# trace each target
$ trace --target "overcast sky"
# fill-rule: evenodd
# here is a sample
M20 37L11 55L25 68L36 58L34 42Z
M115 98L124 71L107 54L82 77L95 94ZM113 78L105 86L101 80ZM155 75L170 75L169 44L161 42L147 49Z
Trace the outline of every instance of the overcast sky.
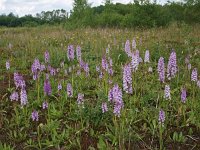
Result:
M0 0L0 14L4 13L9 14L7 13L12 12L17 15L22 16L26 14L30 14L34 15L37 13L41 13L39 12L44 11L58 9L64 9L68 11L70 11L72 8L73 0ZM89 3L92 3L92 6L96 6L102 4L104 0L88 0ZM113 0L113 4L114 3L118 2L127 4L125 3L133 2L133 0ZM160 3L164 3L168 0L158 0L156 1Z

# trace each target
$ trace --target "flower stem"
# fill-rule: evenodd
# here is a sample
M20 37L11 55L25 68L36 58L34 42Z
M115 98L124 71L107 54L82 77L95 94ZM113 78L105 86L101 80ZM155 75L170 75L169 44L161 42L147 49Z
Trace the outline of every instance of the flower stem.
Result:
M40 95L39 90L40 90L39 87L40 89L39 84L39 78L38 76L37 83L37 99L39 103L39 98L40 96L39 93Z
M162 124L160 124L159 127L159 138L160 150L162 150L163 146L162 132Z

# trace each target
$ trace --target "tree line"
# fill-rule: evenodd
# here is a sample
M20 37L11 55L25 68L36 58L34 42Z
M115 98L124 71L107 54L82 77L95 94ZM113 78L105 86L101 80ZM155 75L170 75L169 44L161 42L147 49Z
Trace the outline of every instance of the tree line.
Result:
M62 9L57 9L59 10L47 11L42 11L41 13L37 13L36 16L28 15L24 15L26 16L19 17L13 14L12 12L7 15L5 14L0 15L0 26L12 27L16 27L31 26L31 27L36 26L47 24L52 25L54 25L66 22L66 21L68 18L68 14L66 10Z
M89 4L87 0L74 0L73 9L69 13L63 9L59 10L47 11L48 12L43 11L35 16L30 15L26 15L22 17L15 16L13 13L0 15L0 26L14 27L23 26L35 26L42 25L46 24L51 25L61 24L69 28L90 27L153 27L166 26L174 22L191 24L200 23L200 0L186 0L182 2L168 2L163 5L159 4L154 0L154 2L150 2L149 0L135 0L131 3L127 4L123 4L119 3L113 4L111 0L105 0L104 5L93 7Z

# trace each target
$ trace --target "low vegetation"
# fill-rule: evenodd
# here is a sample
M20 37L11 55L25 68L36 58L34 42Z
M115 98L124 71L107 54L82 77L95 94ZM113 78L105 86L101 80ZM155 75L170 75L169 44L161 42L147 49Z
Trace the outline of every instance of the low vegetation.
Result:
M198 74L200 70L200 40L199 26L182 24L178 27L174 24L167 28L152 28L147 30L119 29L80 29L69 31L60 27L12 28L1 28L0 50L1 56L0 69L0 149L98 149L200 149L200 101L200 79Z

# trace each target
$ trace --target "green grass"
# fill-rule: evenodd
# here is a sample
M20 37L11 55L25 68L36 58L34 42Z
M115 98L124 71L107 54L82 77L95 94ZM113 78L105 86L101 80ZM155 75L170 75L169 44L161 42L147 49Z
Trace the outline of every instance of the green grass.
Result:
M200 149L200 129L200 90L195 83L191 83L191 71L186 70L185 59L187 55L191 56L190 62L193 68L197 68L200 73L200 36L199 25L191 26L183 25L179 27L174 25L167 28L158 28L145 30L117 29L86 29L67 31L60 27L15 28L0 28L0 52L1 56L0 69L0 136L0 149L34 149L125 149ZM108 100L108 91L116 82L122 89L122 67L131 60L124 51L124 44L128 38L131 42L135 37L140 54L143 59L147 48L150 52L150 63L146 64L142 63L139 66L138 71L132 74L133 80L133 94L130 95L123 92L123 98L124 106L121 112L121 117L116 117L113 113L113 105ZM52 88L52 96L44 96L43 87L46 71L41 73L39 82L32 80L31 66L35 58L39 58L40 62L44 62L44 53L47 49L50 54L50 65L55 68L60 68L60 72L54 76L50 76L50 80ZM165 60L165 67L167 67L168 59L172 48L175 49L177 55L178 73L175 78L162 84L158 81L157 65L158 59L162 56ZM28 105L22 108L19 102L11 102L9 97L15 89L13 78L13 72L18 72L23 75L27 86L26 88L28 96ZM76 74L79 68L76 60L70 63L67 59L67 47L69 44L80 45L82 49L82 59L89 64L90 75L87 77L82 69L80 77ZM108 45L110 46L110 56L113 61L114 76L111 78L107 73L101 80L96 70L96 65L101 66L101 61L102 57L106 52ZM165 100L163 97L165 84L170 84L172 100ZM166 119L163 127L158 124L158 118L160 107L165 111ZM181 103L180 92L182 87L186 86L187 92L187 100L185 104ZM84 107L79 107L77 103L77 97L78 93L84 93ZM67 83L71 83L73 88L73 98L67 96L66 89ZM39 122L32 121L31 114L34 109L39 112ZM102 102L108 102L108 112L102 113L101 106ZM65 75L64 70L74 65L75 66L71 73ZM47 110L42 110L42 103L48 100L49 106ZM11 69L7 71L4 64L10 59ZM57 86L60 81L63 88L59 93L57 90ZM153 67L153 73L148 73L148 67ZM64 68L60 67L61 61L65 62ZM110 78L112 80L112 84L107 83ZM12 48L8 47L11 42ZM10 77L10 89L9 86L9 75Z

